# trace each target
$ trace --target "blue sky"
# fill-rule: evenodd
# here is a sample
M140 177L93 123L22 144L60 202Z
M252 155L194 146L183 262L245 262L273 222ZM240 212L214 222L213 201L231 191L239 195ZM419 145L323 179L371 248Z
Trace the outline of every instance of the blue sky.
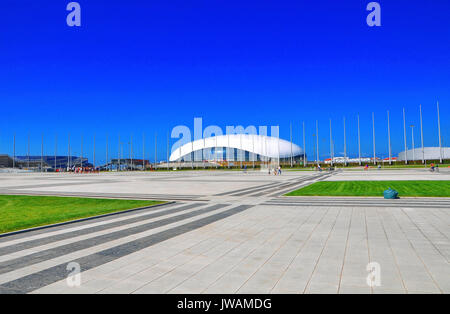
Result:
M406 108L407 124L419 125L419 103L423 106L425 146L437 146L436 100L440 102L443 144L450 147L450 2L446 0L424 1L380 1L382 12L382 26L371 28L366 23L368 0L334 1L325 0L267 1L196 1L80 0L83 24L79 29L66 26L66 1L2 0L0 6L0 122L0 153L12 153L12 137L15 132L17 139L16 150L18 155L26 155L27 137L31 133L32 154L40 155L40 137L44 133L46 154L53 154L55 134L58 135L59 154L66 154L67 134L71 133L72 151L79 154L80 140L84 136L84 152L92 158L92 137L97 134L97 162L104 160L106 134L110 136L110 155L117 154L117 135L127 139L133 134L135 157L142 155L142 134L146 133L147 157L154 158L154 133L158 133L158 159L166 159L166 134L177 125L183 124L192 127L194 117L202 117L204 126L211 125L279 125L282 138L289 139L289 123L294 125L294 141L302 146L301 122L306 122L307 153L313 157L312 135L315 131L315 119L319 120L320 154L324 157L329 155L329 119L332 119L336 154L343 151L342 120L346 116L348 150L350 155L357 155L356 116L361 116L362 148L365 155L372 155L371 112L376 112L377 154L387 156L386 109L391 111L392 145L394 154L403 150L402 107ZM420 144L420 134L416 127L415 138L416 145ZM411 133L408 127L408 141L411 146Z

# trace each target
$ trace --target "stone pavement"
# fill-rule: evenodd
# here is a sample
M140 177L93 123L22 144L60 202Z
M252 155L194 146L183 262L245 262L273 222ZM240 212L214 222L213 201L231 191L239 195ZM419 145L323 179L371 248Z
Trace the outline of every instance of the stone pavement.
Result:
M18 234L0 237L0 293L450 293L450 199L430 198L406 198L390 201L381 198L281 197L283 193L318 180L350 179L367 176L372 180L379 178L449 179L449 173L430 174L424 170L404 171L374 171L368 173L351 171L333 174L305 171L285 171L282 176L270 176L262 172L216 171L185 171L174 173L130 173L90 175L44 174L0 174L0 193L7 194L77 195L81 196L176 200L172 204ZM377 270L375 286L367 284L369 262ZM76 264L81 268L80 285L70 276Z

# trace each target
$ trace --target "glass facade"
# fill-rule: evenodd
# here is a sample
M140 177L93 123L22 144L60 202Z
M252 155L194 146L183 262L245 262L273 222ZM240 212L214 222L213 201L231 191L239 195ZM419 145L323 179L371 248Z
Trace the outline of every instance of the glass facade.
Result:
M235 161L239 162L266 161L270 160L270 158L265 156L253 153L248 151L235 148L219 147L214 147L212 148L201 149L190 153L183 156L178 160L179 162L198 161L198 162L205 161L226 161L230 162ZM293 156L293 159L297 161L302 161L304 155ZM280 158L280 161L289 161L290 157L285 158Z

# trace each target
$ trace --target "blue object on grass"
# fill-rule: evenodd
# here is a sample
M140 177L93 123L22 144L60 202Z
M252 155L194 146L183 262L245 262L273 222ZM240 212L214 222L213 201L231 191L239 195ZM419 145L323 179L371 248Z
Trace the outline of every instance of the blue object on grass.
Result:
M395 190L390 188L384 191L384 198L387 199L395 199L399 198L398 196L398 192Z

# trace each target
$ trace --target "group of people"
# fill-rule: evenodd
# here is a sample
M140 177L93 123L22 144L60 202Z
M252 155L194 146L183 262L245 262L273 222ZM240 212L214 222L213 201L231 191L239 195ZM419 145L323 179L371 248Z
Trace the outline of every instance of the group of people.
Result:
M67 172L76 173L98 173L100 172L98 168L97 169L92 167L67 167Z
M268 173L269 175L273 174L274 175L280 175L282 174L281 167L282 166L278 166L278 168L272 168L274 169L269 168Z
M364 170L369 170L370 167L367 163L364 167ZM380 170L381 170L381 166L382 165L378 164L377 169Z
M430 171L433 172L439 172L439 165L435 165L434 163L431 163L430 167Z

